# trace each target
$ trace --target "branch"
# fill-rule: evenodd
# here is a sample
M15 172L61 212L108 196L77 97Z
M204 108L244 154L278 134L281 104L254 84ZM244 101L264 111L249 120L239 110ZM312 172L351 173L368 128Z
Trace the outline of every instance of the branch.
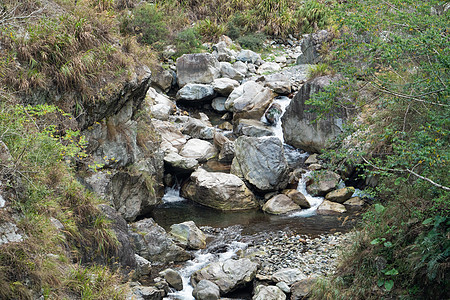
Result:
M435 182L430 179L420 175L413 171L409 169L396 169L384 168L378 167L369 162L367 159L362 156L361 156L364 161L369 165L374 168L379 170L386 171L401 173L409 173L415 176L432 184L433 185L446 191L450 191L450 188L442 185Z

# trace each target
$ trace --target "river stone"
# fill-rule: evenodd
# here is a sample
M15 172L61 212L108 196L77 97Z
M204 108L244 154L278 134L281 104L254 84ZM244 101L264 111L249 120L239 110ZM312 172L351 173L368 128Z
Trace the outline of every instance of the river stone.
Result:
M339 183L340 179L339 175L331 171L327 170L321 170L319 171L312 171L306 183L307 185L307 189L308 193L314 196L324 196L329 192L335 189Z
M178 224L174 224L170 227L171 229L170 233L175 239L177 241L181 244L191 249L204 249L206 246L206 237L204 233L199 229L193 221L188 221Z
M277 287L285 293L289 294L290 292L290 287L284 282L278 282L276 285Z
M327 200L324 200L317 209L317 212L320 214L325 214L342 213L346 212L346 209L344 205L336 202L332 202Z
M288 268L284 268L279 270L272 275L272 279L276 282L284 282L289 286L296 282L306 278L306 275L299 269Z
M227 62L220 62L221 72L223 78L227 78L235 80L240 81L244 78L247 71L247 67L243 62L244 67L236 67Z
M318 156L318 154L313 154L309 156L305 162L305 164L315 164L319 163Z
M292 201L292 199L287 196L283 194L280 194L273 197L264 204L262 208L263 211L272 214L279 215L277 214L282 214L296 210L300 210L302 208L301 207Z
M240 61L254 64L255 63L259 60L261 60L261 58L259 54L251 50L247 50L247 49L241 51L236 58L236 59Z
M257 71L257 74L261 74L268 73L276 72L280 70L282 70L281 69L280 65L274 62L266 62L259 66L259 67Z
M148 275L151 273L151 262L137 254L134 254L135 259L137 264L136 270L139 276L143 276Z
M225 103L227 99L227 97L217 97L213 99L211 105L214 110L218 112L223 112L227 111L225 107Z
M208 280L200 280L193 290L192 295L198 300L218 300L220 297L220 290L218 286L214 283Z
M343 203L349 199L350 199L354 192L355 192L355 188L351 187L347 187L336 190L335 190L326 194L325 199L326 199L330 201L339 203Z
M228 78L218 78L213 81L212 85L214 89L214 91L221 95L226 96L228 96L234 89L240 85L238 81Z
M226 163L231 163L235 155L235 151L234 142L229 141L224 143L219 154L219 162Z
M274 136L275 134L272 129L272 127L270 127L258 120L250 119L240 119L233 129L235 135L239 136L243 135L253 137L255 137Z
M317 280L316 278L308 278L295 282L291 287L291 300L301 300L306 298L310 293Z
M143 106L143 109L148 113L154 118L161 120L167 120L171 114L173 114L176 110L176 106L166 95L160 94L153 88L149 88L146 95Z
M254 290L254 295L251 300L285 300L286 296L281 289L276 286L270 286L258 285Z
M274 96L275 96L271 90L253 81L248 81L234 90L229 96L225 104L226 109L234 113L233 117L235 121L239 119L255 119L259 120L262 116L267 108L273 100Z
M132 231L130 234L132 238L137 254L148 260L153 264L158 265L164 265L171 262L181 262L190 259L190 254L182 248L178 246L171 240L166 232L162 227L155 223L153 219L149 218L131 224Z
M202 84L195 84L189 83L179 90L176 95L176 101L182 101L187 104L196 104L205 102L214 98L215 92L212 85Z
M171 70L166 70L162 68L161 68L155 72L152 73L151 81L151 85L159 90L163 92L168 92L172 86L173 84L174 77Z
M191 280L195 286L200 281L205 279L211 281L219 287L221 294L226 294L246 285L254 279L259 265L247 258L237 259L239 260L229 259L223 262L213 262L204 268L197 271L191 276Z
M184 87L186 84L191 83L209 84L215 79L220 77L220 72L221 66L217 59L208 53L199 53L195 54L185 54L178 58L176 62L177 78L179 87Z
M287 190L283 190L282 193L289 197L291 200L302 208L307 209L311 207L310 203L308 201L304 195L299 191L294 189L285 189Z
M180 155L189 158L193 158L200 162L204 162L212 158L217 155L217 151L213 144L209 142L203 140L197 139L190 139L183 147L180 152Z
M172 269L169 268L162 271L158 274L163 277L169 285L178 291L184 290L183 289L183 283L181 275L176 271Z
M359 197L353 197L351 198L343 203L343 204L347 206L358 207L363 207L365 205L365 201Z
M161 149L165 152L178 152L183 146L187 141L185 137L177 127L171 123L167 121L163 121L152 119L152 123L161 137Z
M286 95L290 94L292 90L292 86L289 77L283 74L277 73L272 74L263 76L259 79L256 81L262 81L266 87L270 88L272 90L279 95Z
M132 288L132 293L127 298L127 299L134 300L162 300L166 294L167 293L163 290L152 286L136 286Z
M268 192L283 189L287 184L289 172L287 162L284 156L284 150L281 141L275 137L263 137L259 138L240 136L235 142L235 157L232 164L238 169L237 174L241 174L247 181L259 190Z
M286 109L286 111L282 118L282 126L284 138L286 143L309 152L320 152L326 148L328 142L334 138L342 132L344 120L347 116L343 109L335 109L321 119L317 121L317 114L309 111L312 107L304 103L313 95L331 84L339 80L340 76L335 76L322 76L313 79L304 84L300 90L295 96Z
M214 145L218 148L222 148L225 143L230 142L230 140L224 135L221 132L217 131L214 134Z
M187 122L184 124L182 129L181 130L183 134L187 134L193 138L207 140L212 140L214 136L215 129L204 122L198 119L194 118L189 118ZM206 122L209 123L209 121Z
M241 210L257 208L257 205L255 197L251 191L247 188L244 182L235 175L231 174L216 172L208 172L200 168L192 174L188 183L182 186L182 196L209 207L221 210Z
M268 123L272 124L276 124L278 121L282 113L282 109L280 104L276 103L274 103L266 110L265 114L266 120L267 118Z
M164 156L164 161L166 165L166 168L176 174L187 174L191 173L199 166L198 161L194 158L187 158L180 155L174 152L170 152Z

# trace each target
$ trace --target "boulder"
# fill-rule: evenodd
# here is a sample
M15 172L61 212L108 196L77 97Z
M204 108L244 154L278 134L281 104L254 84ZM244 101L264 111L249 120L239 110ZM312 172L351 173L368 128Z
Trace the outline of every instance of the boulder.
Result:
M128 299L137 300L162 300L166 294L167 293L163 290L156 287L150 286L134 286L131 291L130 295L126 298Z
M177 78L179 87L184 87L186 84L191 83L207 84L211 83L214 79L219 78L220 74L221 66L217 59L208 53L198 53L194 54L185 54L178 58L176 62Z
M153 119L152 123L158 132L161 138L161 149L165 152L177 152L185 145L187 141L185 137L177 127L170 122L166 121L162 121Z
M200 84L188 83L178 91L176 95L176 100L181 101L186 104L196 104L203 103L214 98L215 92L212 85L206 84Z
M261 60L261 58L259 54L251 50L242 50L237 56L236 58L238 61L250 63L255 63L259 60Z
M291 287L291 300L301 300L306 298L310 293L317 280L316 278L308 278L295 282Z
M134 255L137 265L136 270L138 277L144 276L150 274L152 269L151 266L151 262L137 254Z
M266 111L264 115L265 115L266 119L269 124L276 124L281 116L282 112L282 108L280 104L276 103L273 103Z
M171 229L170 233L174 238L178 242L182 245L188 248L193 249L204 249L206 246L206 237L204 233L199 229L193 221L188 221L178 224L174 224L170 227Z
M221 41L216 44L212 46L213 51L212 54L218 61L223 62L229 62L235 59L235 57L237 54L235 50L229 49L229 46L226 41Z
M239 119L237 123L234 127L233 130L235 135L239 136L243 135L253 137L255 137L274 136L275 134L272 127L268 126L264 123L258 120L250 119Z
M167 169L173 173L176 174L188 174L193 172L199 166L198 161L194 158L187 158L180 155L174 152L170 152L164 156L164 161Z
M365 201L359 197L353 197L343 203L345 206L358 207L363 207L365 205Z
M275 74L266 75L261 77L256 81L260 81L265 84L263 85L269 88L279 95L286 95L290 94L292 90L292 86L289 77L283 74L279 73L273 73Z
M315 164L319 163L318 156L318 154L313 154L309 156L305 162L305 164Z
M219 156L218 158L220 163L231 163L235 155L235 151L234 142L229 141L224 143L219 154Z
M220 297L220 290L218 286L214 283L208 280L200 280L193 290L192 294L196 300L218 300Z
M260 119L269 105L273 101L274 95L272 91L253 81L248 81L234 90L229 96L225 104L226 109L234 113L234 120L245 118L250 119Z
M215 129L211 126L208 125L209 121L206 123L198 119L194 118L189 118L188 120L183 126L181 130L183 134L187 134L193 138L207 140L212 140L214 137Z
M217 97L213 99L211 105L214 110L218 112L225 112L227 111L225 107L225 103L227 99L227 97Z
M302 53L297 59L297 64L315 64L321 61L320 52L323 43L329 41L333 38L333 34L325 30L321 30L315 33L306 35L302 41L301 48Z
M221 294L226 294L246 285L254 279L259 265L247 258L239 259L238 260L230 259L221 262L213 262L204 268L197 271L190 277L195 287L201 280L209 280L218 286Z
M280 194L273 197L264 204L262 208L263 211L268 213L277 215L301 209L301 207L297 204L292 201L292 199L283 194Z
M162 92L167 93L171 89L174 80L173 71L164 69L163 68L159 68L153 75L151 81L151 86L161 91Z
M179 291L183 290L183 283L181 275L176 271L172 269L169 268L162 271L158 274L167 281L166 282L170 285L170 286Z
M302 208L306 209L311 207L310 203L308 201L304 195L299 191L294 189L285 189L287 190L283 190L282 193L289 197L294 203L298 205Z
M306 275L299 269L288 268L284 268L279 270L272 275L272 280L276 282L284 282L289 286L298 281L302 280L306 278Z
M190 254L180 247L176 245L169 237L165 230L157 224L151 219L145 219L131 224L132 233L130 233L137 254L148 260L153 264L158 265L164 265L171 262L182 262L190 259Z
M219 148L221 148L223 147L225 143L230 142L230 140L224 135L221 132L217 131L214 134L214 145Z
M192 173L188 183L183 186L181 192L183 197L190 199L196 202L209 207L221 210L241 210L257 208L258 206L255 197L252 192L248 189L243 181L235 175L231 174L216 172L208 172L201 168Z
M150 87L146 95L145 101L143 105L143 109L151 116L157 119L166 121L172 113L173 114L176 110L176 106L167 96L157 93L155 89L151 88Z
M257 71L257 74L261 74L277 72L277 71L281 70L281 69L280 65L274 62L266 62L259 66L259 67Z
M245 63L241 61L237 61L233 63L232 67L238 72L244 75L246 75L247 74L249 70L248 69L248 65ZM240 81L237 79L236 79L236 80Z
M343 203L349 199L350 199L354 192L355 192L355 188L351 187L346 187L327 193L324 198L330 201L339 203Z
M247 181L259 190L268 192L282 189L287 186L288 174L288 165L284 155L283 145L279 139L275 137L264 137L260 138L240 136L235 142L235 157L233 160L234 169L237 174L241 174Z
M228 96L234 89L240 85L238 81L228 78L219 78L214 80L212 84L214 91L221 95L226 96Z
M313 171L322 170L323 168L324 167L320 164L311 164L308 166L308 170Z
M241 65L238 65L239 68L237 68L233 65L227 62L221 62L220 64L222 77L224 78L228 78L234 80L240 81L244 78L247 71L247 68L245 64L243 68Z
M217 151L213 144L209 142L203 140L197 139L190 139L182 148L179 154L187 158L193 158L200 162L204 162L216 156L217 155Z
M270 286L258 285L254 290L254 295L251 300L285 300L286 296L282 290L276 286Z
M327 214L342 213L346 212L346 209L344 205L336 202L332 202L327 200L324 200L317 209L317 212L320 214Z
M308 177L309 178L306 183L308 193L314 196L324 196L329 192L335 189L339 183L340 179L339 175L331 171L327 170L321 170L319 171L312 171Z
M286 111L282 118L282 125L284 138L286 143L309 152L320 152L326 147L328 142L334 138L342 132L343 124L347 114L341 109L335 109L321 119L317 121L317 114L309 111L312 107L304 103L314 94L324 89L323 88L338 80L340 76L321 76L313 79L304 84L300 90L295 96L286 109Z

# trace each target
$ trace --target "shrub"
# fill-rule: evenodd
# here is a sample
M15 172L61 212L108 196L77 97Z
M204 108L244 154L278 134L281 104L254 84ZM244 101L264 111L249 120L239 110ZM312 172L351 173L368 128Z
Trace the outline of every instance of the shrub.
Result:
M225 25L221 24L219 24L214 21L210 21L212 20L208 18L206 19L201 21L196 25L196 29L199 34L202 38L203 41L214 42L218 40L220 36L222 36L226 31Z
M191 53L196 53L200 52L201 48L201 44L200 37L196 29L194 28L188 28L178 33L175 39L176 46L177 50L176 57L180 56L184 54Z
M324 63L318 63L320 64L312 65L308 66L307 73L307 77L308 79L312 79L318 77L328 75L330 75L334 73L333 71L328 64Z
M241 46L241 47L250 49L254 51L258 51L262 49L264 42L267 38L265 34L261 33L253 33L245 35L244 35L238 38L237 41Z
M158 50L162 50L163 47L168 38L169 32L167 25L165 21L166 16L162 12L156 5L147 3L138 7L133 10L134 17L131 22L132 30L139 35L140 42L150 45ZM123 27L129 27L124 24ZM126 22L130 22L127 19Z

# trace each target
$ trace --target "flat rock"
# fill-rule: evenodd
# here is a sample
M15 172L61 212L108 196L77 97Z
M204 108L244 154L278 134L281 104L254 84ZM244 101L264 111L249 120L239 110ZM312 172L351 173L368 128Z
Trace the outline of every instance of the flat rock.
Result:
M239 119L237 123L233 128L233 133L234 131L235 135L239 136L243 135L251 137L255 137L274 136L275 134L271 126L268 126L262 122L258 120L250 119Z
M336 202L332 202L327 200L324 200L317 209L318 213L321 214L328 214L339 213L343 213L347 211L344 205Z
M270 62L266 62L259 66L259 67L257 71L258 74L270 73L279 71L281 68L279 64L278 63Z
M324 198L330 201L339 203L343 203L349 199L350 199L354 192L355 192L355 188L351 187L346 187L327 193Z
M184 87L187 83L194 83L207 84L211 83L214 79L219 78L221 69L219 61L209 53L198 53L196 54L185 54L178 58L176 62L176 68L178 84L180 87Z
M180 152L180 155L189 158L193 158L200 162L204 162L212 158L217 155L217 151L213 144L210 143L210 142L198 139L190 139L183 147Z
M272 214L276 214L276 215L285 213L301 209L301 207L292 201L292 199L287 196L283 194L280 194L273 197L264 204L262 208L263 211Z
M286 295L281 289L276 286L270 286L258 285L254 290L254 295L251 300L284 300L286 299Z
M193 221L188 221L178 224L174 224L170 227L171 229L170 234L181 244L191 249L204 249L206 246L206 236L196 225Z

